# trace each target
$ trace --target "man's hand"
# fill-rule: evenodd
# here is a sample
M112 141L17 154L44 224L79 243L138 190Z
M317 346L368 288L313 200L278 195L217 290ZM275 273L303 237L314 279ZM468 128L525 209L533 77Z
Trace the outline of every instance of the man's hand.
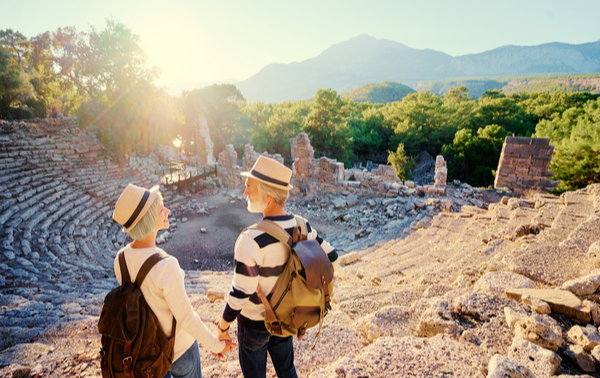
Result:
M211 352L212 355L221 359L223 359L225 354L229 352L232 352L234 347L236 347L238 344L229 340L225 340L225 344L226 344L222 351L219 353L217 353Z

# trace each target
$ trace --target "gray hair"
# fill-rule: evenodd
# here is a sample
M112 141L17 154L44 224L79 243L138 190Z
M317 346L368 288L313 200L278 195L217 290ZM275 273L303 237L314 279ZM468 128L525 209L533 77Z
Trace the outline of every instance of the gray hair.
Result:
M258 182L257 189L260 196L263 201L266 196L272 197L275 202L280 206L284 207L286 202L289 197L289 191L271 186L259 181Z
M158 212L160 208L163 204L163 200L162 196L160 192L158 192L156 197L148 210L136 225L128 232L130 236L133 240L139 240L143 239L150 234L156 230L157 226Z

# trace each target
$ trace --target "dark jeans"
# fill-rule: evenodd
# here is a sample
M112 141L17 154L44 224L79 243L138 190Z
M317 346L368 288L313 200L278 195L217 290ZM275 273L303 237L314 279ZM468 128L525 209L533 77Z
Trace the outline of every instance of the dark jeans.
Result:
M198 342L196 340L189 349L172 364L170 370L164 378L202 378L201 369L201 362L199 352Z
M277 374L278 378L298 378L294 364L293 337L280 337L274 336L265 331L259 331L243 327L238 322L238 347L240 364L244 377L249 378L262 378L266 377L267 351L268 351Z

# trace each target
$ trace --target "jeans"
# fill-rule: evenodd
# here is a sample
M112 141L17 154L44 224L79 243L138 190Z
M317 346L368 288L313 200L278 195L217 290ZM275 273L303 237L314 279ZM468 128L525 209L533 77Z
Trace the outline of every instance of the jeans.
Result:
M238 322L238 347L240 364L244 377L249 378L262 378L266 377L267 351L268 351L277 374L278 378L298 378L294 364L293 337L280 337L274 336L266 331L259 331L243 327Z
M201 362L199 352L198 342L196 340L190 348L173 363L169 371L164 378L202 378L201 367Z

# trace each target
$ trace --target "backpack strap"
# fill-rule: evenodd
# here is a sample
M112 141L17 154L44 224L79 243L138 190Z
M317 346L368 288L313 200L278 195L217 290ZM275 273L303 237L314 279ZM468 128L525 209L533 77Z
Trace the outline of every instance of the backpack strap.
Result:
M143 264L137 274L135 281L136 285L140 288L145 278L152 268L160 261L169 257L171 257L167 253L163 252L159 252L149 257Z
M284 229L274 222L269 220L264 219L258 223L248 227L247 229L253 229L265 232L278 240L291 249L291 247L293 244L293 239Z
M141 289L142 284L147 275L154 266L159 262L171 256L164 252L158 252L149 257L143 264L138 272L135 282L137 286ZM175 317L173 316L172 326L171 337L174 337L176 332L176 325L177 323Z
M119 264L121 271L122 284L126 284L131 283L131 280L129 272L127 266L124 254L124 250L119 253L118 260L119 258Z
M299 240L307 240L308 236L308 231L305 219L301 216L295 215L295 217L298 227L300 234Z

